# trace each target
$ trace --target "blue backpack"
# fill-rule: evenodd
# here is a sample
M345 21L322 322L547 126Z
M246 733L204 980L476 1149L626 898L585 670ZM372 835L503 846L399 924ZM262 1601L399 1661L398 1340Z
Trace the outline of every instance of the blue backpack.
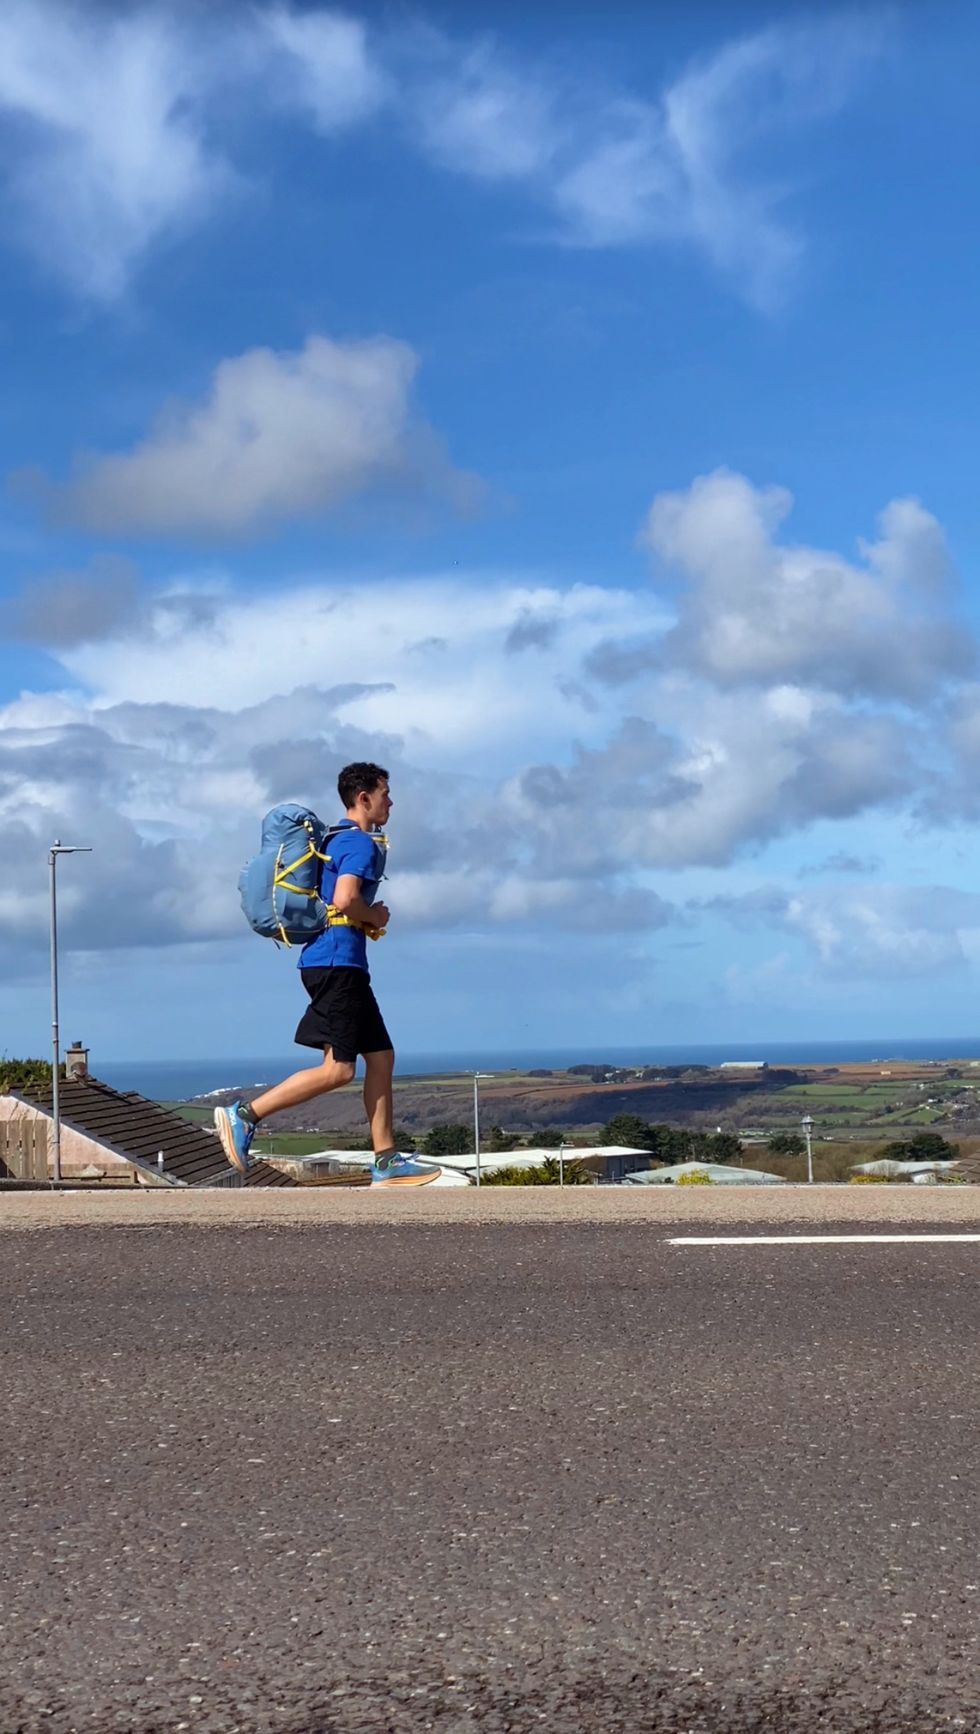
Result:
M325 846L333 833L310 809L294 804L286 804L273 808L263 819L260 852L246 865L239 880L242 909L253 932L289 946L308 943L329 926L329 912L319 893L323 863L329 859Z

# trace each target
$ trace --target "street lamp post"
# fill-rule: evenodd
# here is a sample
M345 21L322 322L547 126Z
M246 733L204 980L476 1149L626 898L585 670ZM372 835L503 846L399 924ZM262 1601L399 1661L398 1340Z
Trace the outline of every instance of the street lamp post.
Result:
M802 1118L802 1122L806 1143L808 1174L808 1183L813 1183L812 1141L811 1137L813 1122L812 1117L808 1114Z
M559 1146L559 1183L560 1187L564 1187L564 1141L562 1140Z
M476 1168L476 1185L480 1187L482 1178L481 1167L480 1133L479 1110L479 1078L484 1077L489 1077L493 1076L476 1070L473 1074L473 1105L474 1133Z
M65 846L57 839L49 850L48 857L50 876L50 941L52 1032L52 1177L55 1182L61 1182L60 1099L60 1063L59 1040L57 924L57 902L56 869L58 856L80 852L92 852L91 846Z

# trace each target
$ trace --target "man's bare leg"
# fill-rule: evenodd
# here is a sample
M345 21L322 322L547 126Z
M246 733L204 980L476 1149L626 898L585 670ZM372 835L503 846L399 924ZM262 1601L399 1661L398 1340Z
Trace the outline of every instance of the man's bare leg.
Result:
M394 1052L390 1048L365 1054L364 1104L370 1127L374 1157L372 1186L416 1186L433 1182L439 1178L442 1172L440 1167L425 1165L410 1155L398 1153L395 1148L394 1133L393 1088Z
M325 1048L323 1062L318 1066L297 1072L250 1103L241 1102L230 1107L217 1107L214 1112L215 1127L228 1160L244 1175L251 1165L250 1148L257 1124L270 1115L287 1108L299 1105L351 1082L355 1074L355 1061L335 1060L331 1048Z
M334 1060L332 1049L326 1048L322 1062L319 1066L297 1072L253 1101L249 1106L257 1121L289 1107L298 1105L350 1083L355 1075L355 1062Z
M375 1157L375 1168L371 1182L374 1186L424 1186L440 1178L443 1170L395 1150L395 1128L394 1083L395 1057L390 1047L383 1047L372 1054L364 1054L364 1111L367 1115Z
M393 1075L394 1053L390 1048L365 1055L364 1105L370 1129L374 1154L389 1154L394 1151Z

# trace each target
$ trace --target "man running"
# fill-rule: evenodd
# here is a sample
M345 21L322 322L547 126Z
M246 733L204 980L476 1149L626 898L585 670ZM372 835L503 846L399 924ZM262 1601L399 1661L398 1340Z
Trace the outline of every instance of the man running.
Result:
M243 1174L250 1167L250 1149L257 1125L268 1116L346 1085L354 1078L358 1054L365 1062L364 1100L373 1146L372 1186L421 1185L437 1180L442 1170L395 1150L393 1123L393 1047L370 983L367 956L367 936L378 937L387 927L391 912L376 896L385 871L386 839L374 836L384 828L392 808L388 772L374 763L360 762L345 766L338 779L338 792L347 817L331 834L325 848L330 858L323 866L321 895L331 914L328 926L301 951L299 966L310 1001L295 1033L296 1044L323 1050L322 1064L296 1073L249 1103L241 1101L215 1110L214 1123L229 1161Z

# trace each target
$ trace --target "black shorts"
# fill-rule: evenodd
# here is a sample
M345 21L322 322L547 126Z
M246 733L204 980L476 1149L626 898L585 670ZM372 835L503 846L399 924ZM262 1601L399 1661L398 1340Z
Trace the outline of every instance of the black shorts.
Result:
M393 1046L365 970L346 966L304 969L300 972L311 1002L299 1023L294 1039L297 1044L324 1050L331 1049L335 1060L352 1063L358 1056L384 1050L391 1050Z

